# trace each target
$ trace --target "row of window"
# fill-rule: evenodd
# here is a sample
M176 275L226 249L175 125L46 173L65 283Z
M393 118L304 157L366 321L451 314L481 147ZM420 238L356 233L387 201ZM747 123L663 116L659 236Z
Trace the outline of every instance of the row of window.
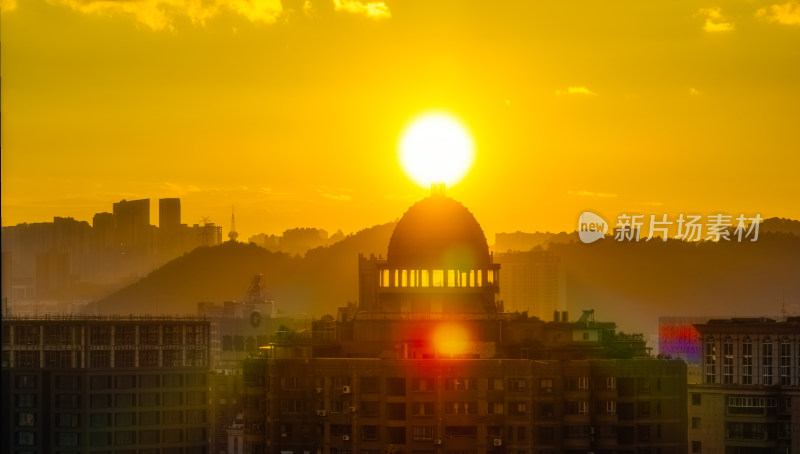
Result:
M89 345L112 345L112 338L114 345L136 345L138 332L138 345L160 345L205 344L208 339L208 331L205 325L167 325L163 326L141 325L97 325L88 327ZM82 326L56 325L52 326L26 325L14 325L13 330L14 345L38 345L43 341L44 345L82 345ZM9 330L3 329L2 344L11 344L11 339Z
M777 367L778 380L775 380L773 375L776 371L775 352L776 354L775 344L769 336L761 339L761 365L759 373L762 385L778 384L783 385L792 385L792 341L786 336L781 338L777 348L778 358ZM733 338L728 336L723 339L721 361L718 362L717 343L713 337L706 338L704 362L706 383L717 383L718 363L721 363L721 384L734 384L736 374L735 345ZM741 384L755 384L753 345L752 339L748 336L744 336L740 344L740 357L739 364L741 375ZM797 384L800 384L800 341L798 341L796 350Z
M191 349L185 350L166 350L150 349L146 350L94 350L89 352L88 359L88 367L93 369L102 368L113 368L156 367L195 367L207 365L207 353L205 349ZM47 350L43 352L36 350L19 350L14 352L14 367L21 368L39 368L58 369L81 368L83 355L82 351L62 350ZM5 351L4 355L11 352Z
M341 437L345 440L351 440L353 436L365 441L384 441L391 444L406 444L410 441L429 441L441 438L478 438L478 425L444 425L442 432L435 426L387 427L375 425L358 425L358 433L354 433L354 427L347 424L331 424L329 431L331 439ZM496 438L506 442L527 442L530 435L536 435L536 444L545 445L555 443L559 428L564 439L589 439L593 433L589 425L566 425L564 426L486 426L486 435L491 438ZM602 439L616 439L622 444L651 441L654 437L659 440L662 436L661 424L641 424L636 426L599 425L595 436ZM276 435L282 439L292 437L295 430L294 424L284 423L277 427L278 431ZM316 436L324 437L324 425L316 425Z
M433 378L418 378L386 377L385 382L385 391L387 396L405 396L409 382L411 392L435 392L437 388L437 381ZM525 378L488 378L486 390L492 390L514 392L527 392L530 382L536 382ZM474 391L478 389L478 379L474 377L444 378L443 383L443 389L449 391ZM565 389L571 391L587 391L593 388L593 378L584 376L564 379ZM380 393L381 377L359 377L359 386L358 390L362 393ZM348 376L330 377L331 387L346 394L352 391L352 378ZM280 388L286 390L304 389L304 381L301 377L295 376L279 377ZM538 383L538 389L540 393L554 393L554 378L539 378ZM617 390L617 377L605 377L600 379L598 389ZM638 388L640 392L646 392L650 390L650 377L639 377L638 382ZM317 389L321 390L326 377L316 377ZM660 378L656 378L656 388L660 391ZM628 381L633 379L622 379Z
M148 375L119 375L115 376L103 375L89 376L89 386L93 391L109 389L153 388L164 387L204 387L206 383L206 374L173 374L157 375L152 374ZM57 390L68 390L81 389L84 377L77 375L61 375L56 377L55 383ZM35 375L16 375L15 380L16 389L37 389L39 376Z
M142 426L166 424L181 424L186 423L190 424L205 423L207 416L205 410L190 410L143 411L138 413L132 412L106 413L92 413L89 417L89 427L94 428L121 427L138 425ZM82 414L76 413L64 413L55 414L55 427L60 428L75 428L80 426ZM17 427L36 427L40 422L36 413L28 412L19 412L14 415Z
M496 282L495 270L470 270L466 271L458 270L417 270L385 269L380 271L379 276L379 286L384 287L480 287L486 285L492 285Z
M89 446L93 447L102 446L114 446L143 445L163 443L204 442L207 437L206 428L199 427L183 429L179 428L158 430L154 429L134 431L96 432L88 434ZM74 432L56 432L53 437L56 447L81 447L81 434ZM29 431L18 431L16 435L16 445L21 446L35 446L37 442L37 433Z

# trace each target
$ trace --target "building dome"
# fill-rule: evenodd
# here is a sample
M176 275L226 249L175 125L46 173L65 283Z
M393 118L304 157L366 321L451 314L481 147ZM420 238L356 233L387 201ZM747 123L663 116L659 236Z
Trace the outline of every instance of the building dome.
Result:
M491 260L486 239L482 229L472 213L460 203L442 195L433 195L414 204L400 220L394 230L388 246L387 263L393 267L406 267L412 269L457 269L466 270L491 266Z

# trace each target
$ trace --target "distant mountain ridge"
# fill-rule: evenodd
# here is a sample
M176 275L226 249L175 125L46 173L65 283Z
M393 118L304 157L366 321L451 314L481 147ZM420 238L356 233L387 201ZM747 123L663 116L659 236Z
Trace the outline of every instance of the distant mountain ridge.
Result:
M574 316L582 309L595 308L599 319L619 322L621 329L654 334L658 316L699 315L710 314L757 315L767 313L800 313L800 235L792 233L800 222L787 220L766 220L757 242L688 243L676 240L643 242L599 241L589 245L576 242L549 243L546 248L559 256L565 268L568 308ZM358 298L358 253L385 255L395 223L387 223L362 230L333 245L311 250L303 257L267 251L253 244L227 242L219 246L197 249L164 265L141 280L91 304L88 310L103 313L195 313L197 302L234 300L242 297L253 275L263 273L265 286L279 308L289 314L305 314L316 317L335 313L336 308Z

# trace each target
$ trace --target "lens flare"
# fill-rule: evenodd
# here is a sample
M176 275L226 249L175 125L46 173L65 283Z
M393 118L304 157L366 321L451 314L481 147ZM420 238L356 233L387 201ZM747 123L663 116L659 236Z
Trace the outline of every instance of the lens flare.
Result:
M466 329L462 326L451 324L445 324L436 328L433 339L437 354L449 356L462 354L466 352L468 345L468 334Z
M463 125L451 115L440 112L424 114L414 119L404 131L399 142L399 154L400 162L404 170L410 178L423 187L429 187L433 183L443 183L450 186L460 181L472 166L474 159L474 148L472 138Z

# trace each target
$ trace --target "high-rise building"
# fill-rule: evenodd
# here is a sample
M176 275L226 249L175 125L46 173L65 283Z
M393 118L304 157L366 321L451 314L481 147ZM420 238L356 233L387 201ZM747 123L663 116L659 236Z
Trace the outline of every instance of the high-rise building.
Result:
M0 433L0 451L10 453L121 452L203 454L208 452L209 420L208 379L209 323L198 318L138 317L12 317L2 318L2 429Z
M564 267L558 256L553 253L540 249L535 249L527 252L509 252L496 255L496 259L503 269L504 282L500 289L499 298L503 301L505 309L509 311L525 311L544 320L548 320L555 311L566 311L566 284Z
M724 453L728 454L761 453L800 453L800 363L800 317L789 317L782 321L768 318L745 318L715 319L695 326L701 341L703 383L689 385L689 440L691 453Z
M113 211L115 222L116 237L118 244L122 246L127 253L142 253L151 251L152 235L150 224L150 199L130 200L132 201L123 200L113 204Z
M417 203L399 221L390 240L387 257L359 257L359 301L313 323L311 331L283 331L262 349L262 356L245 360L243 410L229 430L228 453L404 453L487 454L686 452L686 370L684 361L657 359L649 356L642 336L616 334L614 324L594 321L594 311L585 311L575 322L563 317L550 323L523 313L505 312L496 298L501 280L500 268L490 253L481 226L463 205L438 193Z
M161 198L159 201L159 227L161 230L170 229L178 229L181 225L181 207L180 198Z

